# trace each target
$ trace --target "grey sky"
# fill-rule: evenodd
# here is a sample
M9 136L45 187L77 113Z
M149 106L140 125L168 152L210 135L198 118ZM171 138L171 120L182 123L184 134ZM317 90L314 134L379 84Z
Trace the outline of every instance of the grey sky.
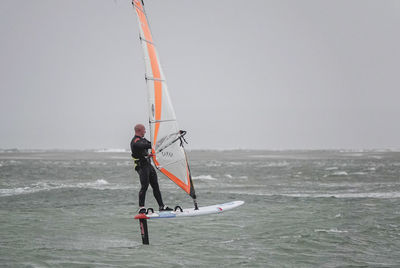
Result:
M400 148L400 67L400 1L255 1L220 0L216 1L146 0L145 5L180 127L188 131L189 148L317 149L336 148ZM1 0L0 5L0 148L53 148L70 149L107 148L128 148L134 124L147 121L146 91L143 58L138 36L137 19L129 0L55 1L33 1Z

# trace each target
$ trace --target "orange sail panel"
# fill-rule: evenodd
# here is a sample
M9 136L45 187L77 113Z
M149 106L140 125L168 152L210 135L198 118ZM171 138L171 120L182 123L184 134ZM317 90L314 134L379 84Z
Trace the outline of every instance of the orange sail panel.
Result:
M144 55L146 74L146 80L148 92L148 104L150 128L150 132L152 144L153 161L156 167L165 175L191 196L195 198L194 190L190 172L188 165L185 151L181 144L180 139L181 135L176 118L174 109L169 95L167 86L153 39L142 1L138 0L133 0L132 2L138 18L140 37Z

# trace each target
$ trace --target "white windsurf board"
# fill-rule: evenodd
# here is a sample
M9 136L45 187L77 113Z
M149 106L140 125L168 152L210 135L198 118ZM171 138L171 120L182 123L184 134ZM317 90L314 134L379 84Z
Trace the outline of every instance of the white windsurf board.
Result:
M232 201L227 203L201 207L197 211L193 208L188 208L181 211L178 208L177 211L164 211L158 212L160 211L150 212L146 214L142 213L135 216L135 219L157 219L168 218L187 217L205 215L221 213L228 210L235 208L244 204L244 201Z

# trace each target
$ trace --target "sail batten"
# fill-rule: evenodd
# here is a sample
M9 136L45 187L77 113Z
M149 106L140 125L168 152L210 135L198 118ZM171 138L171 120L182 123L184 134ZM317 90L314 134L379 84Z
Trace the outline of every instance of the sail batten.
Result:
M161 166L160 164L159 168L164 168L165 170L168 166L173 165L183 160L178 160L175 162L169 163Z
M154 43L153 42L141 37L140 36L140 40L141 40L147 43L154 45Z
M154 124L160 122L167 122L176 121L176 119L167 119L163 120L159 120L153 121L149 121L150 124Z
M139 27L139 36L144 54L145 68L146 72L145 76L148 93L148 103L150 132L152 147L153 161L158 170L174 182L195 200L195 193L187 160L186 154L181 142L177 142L182 136L176 120L175 112L169 94L168 89L160 63L158 55L144 8L142 1L137 0L133 0L133 6L137 15Z
M146 81L147 80L159 81L164 82L165 80L157 78L149 77L145 77Z

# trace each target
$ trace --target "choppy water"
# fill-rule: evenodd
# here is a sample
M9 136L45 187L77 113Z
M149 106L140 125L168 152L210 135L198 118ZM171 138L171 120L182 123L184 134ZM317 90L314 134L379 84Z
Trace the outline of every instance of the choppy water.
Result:
M137 222L133 218L137 207L138 177L133 171L129 153L61 152L0 153L0 266L21 267L181 267L191 266L200 267L400 267L400 152L289 151L279 152L257 151L194 151L189 153L194 182L201 206L236 200L245 200L245 205L223 214L204 217L149 221L150 246L142 246ZM191 206L191 200L171 182L159 177L165 204ZM150 189L146 200L149 206L156 206Z

